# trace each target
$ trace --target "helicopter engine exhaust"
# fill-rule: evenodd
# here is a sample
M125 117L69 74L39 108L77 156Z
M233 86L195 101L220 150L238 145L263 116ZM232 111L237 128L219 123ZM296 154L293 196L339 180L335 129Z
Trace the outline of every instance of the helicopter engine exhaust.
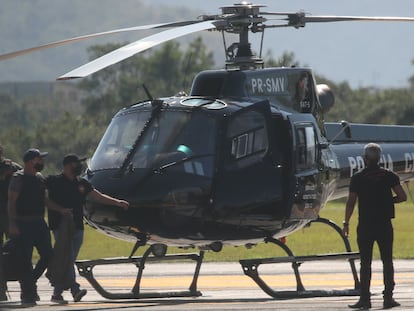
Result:
M318 84L317 87L317 91L319 99L320 105L321 103L322 111L325 113L329 111L333 106L335 102L335 99L334 94L328 85L324 84Z

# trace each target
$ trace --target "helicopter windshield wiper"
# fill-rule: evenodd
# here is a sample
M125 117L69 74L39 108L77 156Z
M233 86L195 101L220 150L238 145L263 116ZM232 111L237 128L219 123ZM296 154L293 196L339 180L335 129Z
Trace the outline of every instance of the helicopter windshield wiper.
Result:
M215 154L201 154L199 155L193 155L183 158L179 160L168 163L161 166L156 169L149 170L147 174L146 174L138 181L137 186L143 183L149 178L155 174L157 174L161 173L161 171L174 166L177 165L181 164L185 162L199 158L208 157L208 156L212 156Z
M213 154L202 154L200 155L193 155L186 157L182 158L182 159L165 164L156 169L153 170L154 173L159 173L163 170L171 167L177 165L181 164L188 161L200 158L211 156L213 156Z
M129 166L130 166L131 159L135 153L146 132L147 132L151 125L154 119L158 116L161 111L162 106L163 102L162 100L157 100L157 99L151 101L152 109L151 114L149 118L141 131L137 137L132 147L126 156L121 166L118 171L115 175L114 177L121 177Z

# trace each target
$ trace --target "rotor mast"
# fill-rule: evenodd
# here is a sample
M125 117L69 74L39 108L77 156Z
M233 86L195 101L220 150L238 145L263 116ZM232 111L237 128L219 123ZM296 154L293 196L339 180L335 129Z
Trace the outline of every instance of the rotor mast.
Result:
M262 5L254 5L245 1L241 3L231 6L221 7L222 13L222 17L226 22L224 25L218 24L217 29L225 32L237 34L239 35L239 42L231 44L229 47L226 47L226 68L238 68L242 70L249 69L254 69L258 67L263 68L264 63L261 57L253 54L249 40L249 33L250 31L254 33L264 31L264 27L263 22L267 20L259 15Z

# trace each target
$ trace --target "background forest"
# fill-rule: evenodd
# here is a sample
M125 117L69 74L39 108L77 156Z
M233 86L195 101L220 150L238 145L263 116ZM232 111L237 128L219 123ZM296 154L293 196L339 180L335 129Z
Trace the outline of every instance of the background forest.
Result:
M54 173L61 169L60 161L65 153L72 152L91 157L95 148L112 117L119 109L148 98L142 87L144 83L154 97L161 97L173 95L180 91L189 91L194 75L198 72L205 69L217 68L213 56L201 38L197 38L183 48L175 41L167 43L156 49L142 55L138 55L75 83L69 85L81 99L75 102L68 96L61 96L59 92L47 95L40 93L23 94L0 89L1 112L0 117L0 142L3 146L7 157L19 162L22 154L28 147L36 147L50 152L45 173ZM347 82L335 83L327 77L316 76L317 83L327 83L335 93L336 101L334 106L325 116L326 121L346 120L359 123L404 124L414 124L414 74L410 79L408 87L388 89L364 88L352 89ZM302 65L293 53L286 52L277 58L270 53L267 54L265 61L267 67L280 66ZM119 45L95 45L89 49L90 59L95 58L119 46Z

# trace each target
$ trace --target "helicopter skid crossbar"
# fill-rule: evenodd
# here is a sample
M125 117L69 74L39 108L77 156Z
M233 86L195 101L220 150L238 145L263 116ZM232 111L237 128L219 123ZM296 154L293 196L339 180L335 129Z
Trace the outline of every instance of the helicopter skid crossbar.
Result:
M359 295L359 291L360 285L355 266L355 260L360 258L359 252L352 252L350 246L349 242L343 235L341 230L336 224L329 220L322 218L318 218L315 222L325 223L335 229L341 235L347 252L326 254L302 256L294 256L292 252L288 246L277 239L270 238L266 240L279 246L286 252L288 256L282 257L251 259L241 260L239 261L245 274L253 279L260 288L271 297L279 299L305 298L314 297L347 296L354 296ZM323 261L326 260L348 260L350 264L351 270L354 280L354 289L332 290L306 290L302 282L299 271L299 267L303 262L314 261ZM296 291L276 291L269 287L265 281L260 277L258 269L261 264L276 264L279 263L292 263L292 268L294 272L296 280Z
M81 276L85 277L88 281L99 294L105 298L110 299L131 299L154 298L187 297L197 297L202 295L200 291L197 290L197 282L204 254L202 251L198 254L194 253L184 254L171 254L158 257L159 256L148 256L152 251L151 246L144 254L142 257L128 257L110 258L91 260L84 260L76 261L76 265ZM141 292L140 286L146 262L153 262L176 261L179 260L192 260L196 262L195 272L194 270L193 278L188 290L181 291ZM105 290L94 276L93 271L94 266L103 265L130 264L128 263L134 264L138 269L138 271L135 283L131 291L120 293L116 293Z

